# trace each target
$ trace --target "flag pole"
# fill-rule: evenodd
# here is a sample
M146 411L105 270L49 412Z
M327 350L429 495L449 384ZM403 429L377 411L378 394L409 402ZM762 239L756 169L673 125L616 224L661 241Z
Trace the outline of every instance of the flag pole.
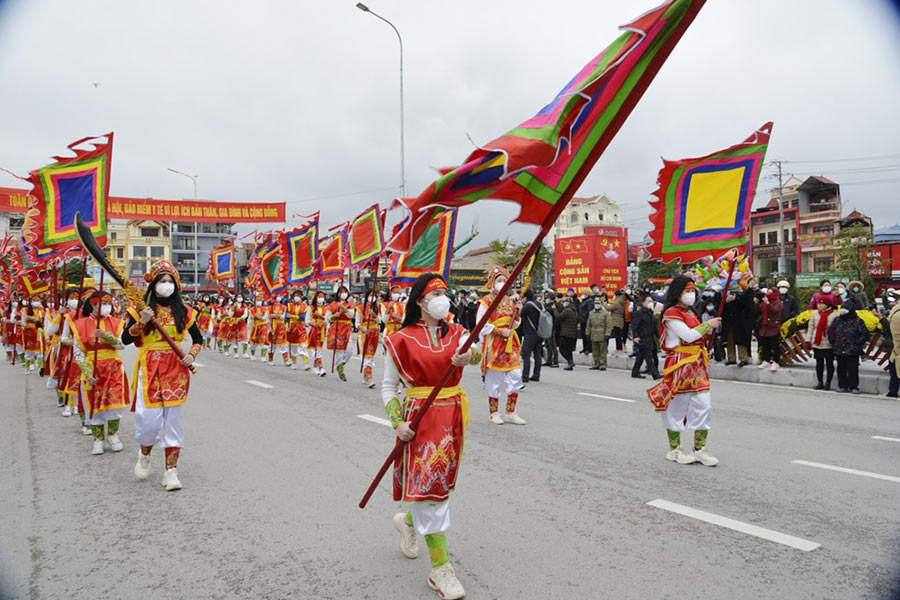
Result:
M101 327L101 317L102 297L103 282L105 270L101 269L98 289L98 293L100 294L97 305L98 311L96 322L96 327L99 331ZM94 339L94 352L92 370L92 374L96 379L99 344L96 337ZM91 387L90 408L89 416L92 420L95 409L96 397L96 384Z
M57 388L65 394L71 368L72 361L74 354L74 340L72 340L73 343L71 351L67 357L66 365L63 371L63 376L57 384ZM82 259L82 269L78 293L77 307L75 313L77 318L81 310L84 282L86 274L86 269L88 254L85 252ZM63 324L61 320L60 330L61 335ZM70 332L70 336L74 336L74 332Z

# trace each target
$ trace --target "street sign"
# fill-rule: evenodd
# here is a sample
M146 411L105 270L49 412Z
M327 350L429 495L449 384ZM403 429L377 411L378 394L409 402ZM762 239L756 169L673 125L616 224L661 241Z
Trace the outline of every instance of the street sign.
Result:
M806 272L797 274L795 280L795 288L801 288L818 287L821 280L828 279L833 284L840 282L848 283L852 278L837 272Z

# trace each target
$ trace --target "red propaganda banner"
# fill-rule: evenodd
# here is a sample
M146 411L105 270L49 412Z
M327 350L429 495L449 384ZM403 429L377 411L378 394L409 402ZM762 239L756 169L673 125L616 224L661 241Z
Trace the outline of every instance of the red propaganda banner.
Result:
M860 250L861 253L865 253L865 259L868 271L871 277L877 279L890 278L892 270L892 249L893 245L887 244L881 245L874 245L865 250ZM900 244L896 247L900 248Z
M243 223L285 223L285 203L228 202L183 200L145 199L109 196L106 208L108 219L129 220L147 219L178 222ZM0 188L0 212L26 213L30 197L27 190L11 188Z
M619 230L617 235L589 235L555 239L555 248L556 291L563 293L570 287L578 291L595 283L613 289L622 289L627 284L627 245L624 231Z

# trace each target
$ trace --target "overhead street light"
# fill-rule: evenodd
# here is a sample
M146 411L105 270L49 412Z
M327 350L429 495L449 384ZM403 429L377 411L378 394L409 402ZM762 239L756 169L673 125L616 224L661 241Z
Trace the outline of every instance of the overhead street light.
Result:
M198 258L198 234L197 230L200 223L194 221L194 289L195 295L199 294ZM198 200L197 191L197 180L200 175L190 175L172 168L168 168L168 171L190 178L192 180L194 187L194 200Z

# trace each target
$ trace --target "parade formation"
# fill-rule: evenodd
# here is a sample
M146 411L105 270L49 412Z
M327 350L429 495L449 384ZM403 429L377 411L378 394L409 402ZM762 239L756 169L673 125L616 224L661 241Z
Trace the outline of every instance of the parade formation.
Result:
M457 571L465 560L450 552L451 492L467 488L463 463L470 419L484 422L477 434L533 443L533 432L547 426L533 391L547 385L547 369L575 370L577 339L594 372L628 368L627 376L647 415L658 412L665 436L653 424L654 453L632 452L630 478L658 469L708 478L690 484L727 477L732 439L712 431L714 363L772 374L804 358L815 358L816 391L830 391L836 374L838 393L860 394L859 358L874 353L890 376L889 398L897 398L900 330L900 293L887 289L875 307L856 278L838 290L824 279L803 313L785 273L755 274L749 255L748 222L774 125L766 121L741 142L700 157L663 162L650 205L650 232L642 245L643 259L682 265L672 276L621 279L603 270L598 280L587 280L574 259L567 279L532 281L535 263L570 201L699 14L705 0L667 0L623 26L621 36L592 59L532 117L469 154L415 197L385 198L355 216L335 209L341 224L327 229L322 211L292 217L300 227L281 227L225 236L211 250L202 290L198 278L184 283L176 263L153 253L149 268L124 275L115 264L107 221L114 134L85 138L67 146L72 153L21 177L32 185L21 233L0 238L0 333L8 364L2 377L42 378L49 405L78 432L78 458L100 464L108 451L128 458L130 473L118 473L150 495L148 479L162 482L154 485L150 502L178 502L211 479L193 479L191 433L204 425L190 419L189 395L203 389L222 367L280 373L300 394L321 385L344 397L369 400L385 414L359 416L392 428L380 472L376 457L352 457L375 478L356 478L315 492L343 505L316 523L316 536L340 526L347 493L364 509L374 493L389 491L399 510L371 518L384 521L382 547L400 551L404 558L417 559L423 538L431 567L422 581L442 599L459 599L467 593ZM507 260L495 259L466 286L454 282L449 269L455 246L457 214L484 199L503 199L518 204L517 222L536 226L535 236ZM505 512L501 522L485 517L493 526L527 529L533 515ZM596 389L579 395L631 404L638 400L606 395L602 382L613 373L594 373ZM611 246L601 249L571 240L566 253L620 255ZM569 473L551 475L550 485L603 485L610 474L571 484ZM501 496L518 474L489 475ZM198 372L201 354L217 356L215 363ZM564 436L551 444L560 456L569 452ZM286 464L310 457L266 456ZM463 389L480 376L481 390ZM557 516L535 513L555 527ZM750 349L753 334L758 341L758 358ZM722 524L702 511L704 522Z

